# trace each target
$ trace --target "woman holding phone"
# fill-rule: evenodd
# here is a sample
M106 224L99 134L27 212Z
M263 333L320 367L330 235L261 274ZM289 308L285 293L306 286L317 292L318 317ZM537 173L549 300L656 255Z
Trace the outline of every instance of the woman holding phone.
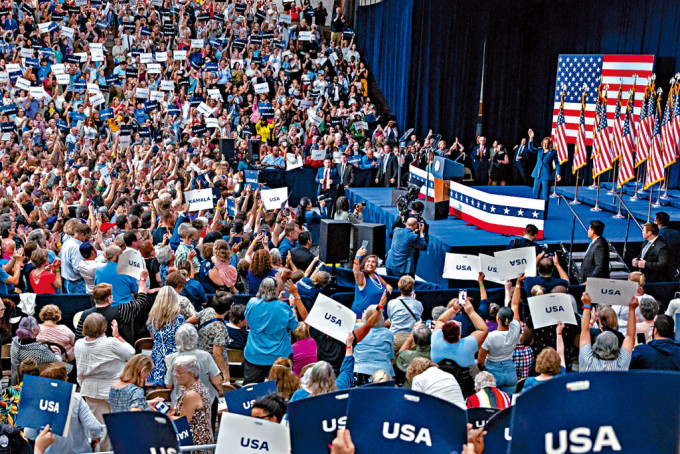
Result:
M355 312L357 318L361 318L365 309L379 299L385 290L389 293L393 291L392 287L384 281L382 277L378 276L375 272L378 266L378 257L374 255L370 255L366 256L367 250L363 245L357 252L353 264L353 271L355 279L355 295L353 304L351 309Z

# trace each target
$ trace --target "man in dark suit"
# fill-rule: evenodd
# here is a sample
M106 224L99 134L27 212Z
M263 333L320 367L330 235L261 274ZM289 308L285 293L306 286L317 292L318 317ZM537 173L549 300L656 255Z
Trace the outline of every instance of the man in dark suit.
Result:
M510 241L506 249L511 249L527 247L535 247L537 255L541 253L542 247L536 243L536 239L539 232L538 228L532 224L527 224L522 238L515 238Z
M552 183L556 178L559 182L561 178L559 171L559 160L557 155L557 151L553 146L553 142L550 137L546 137L542 140L540 149L535 148L533 144L534 132L530 128L529 133L529 153L536 155L537 161L531 176L534 180L533 193L533 198L538 199L547 200Z
M398 148L395 146L395 153L392 153L389 145L384 145L384 153L379 162L378 171L375 182L379 185L386 187L396 187L398 175L399 165Z
M486 185L490 184L488 172L489 170L491 156L489 147L486 147L486 138L482 136L478 138L479 144L473 148L471 155L473 175L475 180L475 185Z
M642 234L645 241L643 244L641 253L639 258L633 258L632 263L633 267L644 273L646 282L665 282L669 280L670 254L668 247L659 236L659 229L657 225L653 223L648 223L644 226Z
M654 223L659 227L659 236L668 247L670 255L670 278L675 280L680 272L680 232L669 227L670 219L668 214L664 212L658 212L655 217Z
M529 185L527 177L529 162L529 157L527 142L526 138L522 138L521 143L514 148L515 154L513 160L514 161L513 172L514 180L516 184Z
M609 247L607 242L602 235L605 227L604 223L598 220L591 222L588 231L588 237L592 240L587 250L586 254L581 266L579 280L583 285L588 277L603 278L610 278L609 257Z
M318 169L315 181L318 183L317 196L322 194L327 198L333 198L335 194L335 188L339 181L338 173L336 169L332 168L332 161L330 157L326 157L324 160L324 167Z
M341 161L336 167L337 172L339 180L338 195L344 195L345 189L346 189L354 185L354 166L348 163L348 156L344 153L340 153Z

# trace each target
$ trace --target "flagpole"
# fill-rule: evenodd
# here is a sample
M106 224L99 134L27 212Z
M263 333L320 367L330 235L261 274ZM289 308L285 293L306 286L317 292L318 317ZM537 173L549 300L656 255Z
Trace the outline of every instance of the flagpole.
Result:
M556 198L559 196L556 194L557 178L555 178L554 183L553 193L549 196L552 198Z
M642 166L637 166L639 167L634 167L634 171L636 175L635 180L635 190L634 195L628 200L633 201L637 201L639 200L638 193L638 185L641 171L637 170Z
M592 211L596 211L594 212L601 211L603 210L600 208L599 207L599 203L600 183L600 177L598 174L597 179L597 186L596 203L594 207L589 210Z
M614 166L612 172L612 186L611 190L608 191L608 194L614 194L617 192L616 189L616 175L617 165L618 161L614 161Z
M660 195L660 199L664 199L665 200L669 199L668 192L669 181L670 173L670 168L668 168L667 176L665 176L664 181L665 188L664 193L664 195Z
M653 195L654 189L653 191L653 186L652 186L650 195L649 200L648 214L647 223L651 222L650 221L651 215L651 211Z
M660 199L661 197L662 188L662 184L661 182L659 183L657 201L652 205L655 207L660 207L661 205ZM653 199L653 196L654 192L652 187L652 190L650 194L650 199Z
M612 217L614 218L618 218L621 219L626 217L622 215L621 211L622 201L623 191L623 187L624 185L622 183L620 190L619 202L618 209L618 213Z
M581 203L577 200L578 189L579 183L579 179L580 167L576 172L576 180L574 197L573 202L572 200L571 204L576 205Z

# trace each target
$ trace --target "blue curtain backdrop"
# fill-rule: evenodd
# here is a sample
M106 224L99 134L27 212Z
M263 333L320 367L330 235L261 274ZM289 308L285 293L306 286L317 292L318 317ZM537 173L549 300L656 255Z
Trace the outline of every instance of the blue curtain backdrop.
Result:
M680 9L676 0L621 0L617 2L592 2L588 0L549 1L527 0L477 0L386 0L378 4L358 8L356 29L359 47L402 130L413 127L421 137L431 128L448 140L458 137L466 147L474 138L479 102L483 45L486 38L486 74L484 88L483 134L492 140L499 140L510 148L532 127L538 136L550 135L556 65L559 53L654 54L658 85L667 92L670 78L680 69ZM679 165L673 165L671 176L671 187L677 187Z

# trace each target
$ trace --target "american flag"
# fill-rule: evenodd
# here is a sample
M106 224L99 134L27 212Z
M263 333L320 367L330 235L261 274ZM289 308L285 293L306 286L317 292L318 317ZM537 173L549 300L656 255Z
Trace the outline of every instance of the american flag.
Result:
M579 118L579 125L576 146L576 148L572 165L572 170L574 174L576 171L587 164L586 136L585 123L585 103L586 93L582 93L582 97L581 110Z
M538 238L543 238L546 201L529 198L502 195L489 193L451 181L450 189L449 213L471 224L491 232L512 235L523 235L527 224L534 224L539 229ZM434 195L434 178L430 173L428 184L424 184L428 177L427 172L411 164L409 178L413 182L423 183L420 192L420 198L431 197Z
M644 189L647 189L656 183L664 179L664 171L662 154L661 134L659 117L660 115L660 107L655 107L654 124L654 128L652 136L650 156L647 161L647 172L644 187Z
M673 126L673 121L671 116L672 102L672 91L667 98L663 119L661 126L661 133L663 144L662 160L664 168L668 167L674 163L676 159L677 150L676 148L677 144L675 138Z
M629 100L626 111L622 129L620 162L620 166L617 181L619 188L627 182L635 178L634 163L633 155L634 151L634 139L631 127L631 109L630 100Z
M597 88L600 82L601 75L603 84L608 84L611 88L609 93L611 98L607 107L613 118L616 90L622 77L623 81L622 89L624 93L623 102L627 102L629 90L634 87L634 73L639 79L644 80L652 75L654 64L654 55L613 55L609 54L581 55L563 54L558 57L558 61L552 129L555 129L561 101L560 96L560 88L564 82L566 86L564 109L567 143L576 143L579 124L582 88L585 83L588 87L585 116L587 126L593 125L596 104L598 97ZM644 95L643 89L640 85L635 94L633 118L637 120ZM592 145L593 134L586 128L586 145Z
M638 129L638 137L636 153L636 161L635 166L637 167L648 159L651 147L651 140L653 129L654 119L653 115L654 105L654 94L653 89L647 87L645 97L643 104Z
M611 152L612 160L615 161L619 159L621 151L621 147L622 129L623 119L621 115L621 108L622 88L620 84L619 91L617 97L617 101L615 109L614 117L613 138L611 148Z
M676 146L676 155L680 150L680 95L679 97L680 89L680 82L676 82L675 86L673 88L673 132L675 140Z
M568 161L568 153L566 131L565 120L563 112L564 98L564 93L561 94L562 100L559 113L558 115L557 124L554 135L555 140L558 153L558 159L560 164L563 164Z
M608 124L606 112L607 98L607 94L605 91L603 98L599 104L599 113L596 117L597 130L595 137L595 149L593 171L593 176L594 178L612 168L612 161L610 153L610 146Z

